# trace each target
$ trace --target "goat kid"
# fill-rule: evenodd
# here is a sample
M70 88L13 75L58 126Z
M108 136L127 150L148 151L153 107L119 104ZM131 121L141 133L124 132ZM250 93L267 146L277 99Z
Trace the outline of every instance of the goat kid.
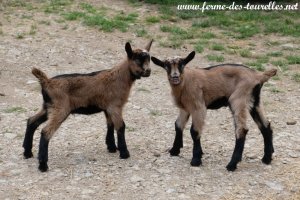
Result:
M263 72L258 72L243 65L235 64L225 64L217 65L206 68L199 69L185 68L188 63L194 58L196 52L192 51L186 58L181 58L169 59L162 61L154 57L150 57L153 63L163 68L167 71L169 81L172 91L172 95L177 106L181 111L175 123L175 129L176 133L174 142L170 153L173 157L179 155L180 150L183 146L182 133L190 115L192 116L192 125L190 131L193 141L193 155L191 163L192 166L198 166L202 164L201 158L203 153L200 141L200 137L202 132L207 109L217 109L223 106L229 106L233 116L235 128L236 141L234 151L231 160L227 166L227 170L234 171L241 160L246 136L248 129L246 125L247 112L249 112L253 119L256 123L262 134L264 139L264 155L262 159L263 163L267 164L271 163L272 155L274 151L272 139L273 132L270 125L264 116L260 99L260 94L263 84L271 77L275 75L277 70L273 69Z
M125 124L123 120L122 113L123 108L128 99L131 88L136 79L143 77L149 77L151 73L150 65L150 57L149 53L152 43L152 39L144 49L138 49L132 50L130 43L126 43L125 48L128 57L123 62L108 70L99 71L86 74L67 74L56 76L52 78L48 78L46 74L39 69L33 68L32 73L38 78L41 85L43 98L44 102L41 111L28 119L26 132L23 144L24 150L24 155L25 159L33 157L32 150L33 135L36 129L47 120L46 126L42 129L41 134L38 157L39 161L39 170L43 172L48 171L48 145L51 138L55 132L64 121L70 114L84 114L88 115L104 111L107 122L107 129L106 142L108 151L113 152L120 151L120 158L125 159L130 156L127 147L125 139ZM117 130L117 147L115 143L114 130Z

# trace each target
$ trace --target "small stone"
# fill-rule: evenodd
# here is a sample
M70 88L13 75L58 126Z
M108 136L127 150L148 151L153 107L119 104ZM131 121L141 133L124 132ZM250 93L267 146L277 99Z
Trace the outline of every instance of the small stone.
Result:
M30 80L25 83L27 84L31 84L36 83L38 82L34 80Z
M292 158L298 158L299 156L297 153L293 152L289 152L288 155Z
M135 175L131 177L130 180L131 182L135 182L134 183L143 181L144 179L136 175Z
M172 188L170 188L166 190L166 193L174 193L176 190Z
M256 181L251 181L253 182L249 182L250 187L251 186L253 186L257 185L257 182Z
M17 135L13 133L5 133L5 137L9 139L14 139Z
M295 125L297 122L294 120L290 120L292 121L287 121L286 124L289 125Z
M182 193L182 195L181 193L178 197L181 199L190 199L190 196L187 195Z
M7 96L3 93L0 93L0 96Z
M267 186L274 190L282 191L283 190L283 186L281 184L274 181L267 181L266 184Z
M156 157L160 157L162 155L158 152L155 152L152 154Z

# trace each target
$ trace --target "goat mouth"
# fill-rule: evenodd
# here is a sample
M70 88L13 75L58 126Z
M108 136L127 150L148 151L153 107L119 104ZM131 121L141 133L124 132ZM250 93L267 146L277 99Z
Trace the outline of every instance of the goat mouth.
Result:
M151 71L147 71L149 70L146 71L140 75L143 77L149 77L151 75Z
M178 77L170 77L170 81L173 85L177 85L180 84L180 78Z

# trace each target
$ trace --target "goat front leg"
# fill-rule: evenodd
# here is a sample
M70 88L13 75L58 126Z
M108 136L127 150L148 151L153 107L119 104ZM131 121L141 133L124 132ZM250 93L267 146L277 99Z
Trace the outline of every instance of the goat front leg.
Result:
M173 147L169 150L170 155L173 156L178 156L180 153L180 148L184 147L183 146L183 130L189 118L189 113L181 109L180 112L180 113L175 123L175 138L173 143Z
M120 158L123 159L129 158L130 156L129 152L127 148L125 137L125 128L126 126L123 120L122 115L122 109L120 108L114 108L112 109L108 109L108 115L110 115L115 129L117 132L117 136L118 142L117 140L118 146L118 148L120 152Z
M47 120L47 111L44 109L43 109L35 115L29 118L27 122L27 126L25 135L23 143L24 153L24 158L27 159L33 157L32 150L32 146L34 133L37 128L44 122Z
M114 153L118 150L117 149L115 142L114 131L114 127L113 123L109 114L105 111L105 114L107 122L107 127L106 142L107 148L110 153Z
M202 163L202 161L201 161L203 153L200 140L204 123L204 121L206 113L206 109L196 110L192 115L192 125L190 130L191 136L193 140L193 156L191 161L191 165L194 166L200 166Z
M246 123L247 119L246 118L247 114L247 110L245 105L238 105L235 107L231 107L231 108L233 115L235 127L235 133L236 139L234 151L232 155L231 161L230 161L226 167L228 171L234 171L237 167L238 161L239 163L242 159L242 156L244 148L245 141L247 132L248 132L248 128L246 127Z

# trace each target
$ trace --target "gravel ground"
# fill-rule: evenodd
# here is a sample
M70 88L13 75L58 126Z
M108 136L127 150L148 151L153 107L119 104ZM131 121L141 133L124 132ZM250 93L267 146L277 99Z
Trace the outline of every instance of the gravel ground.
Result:
M33 115L41 106L42 100L39 83L31 73L32 66L42 68L50 77L61 73L90 72L111 67L125 58L124 44L129 38L133 38L132 33L123 33L105 34L99 31L85 27L75 22L70 23L67 30L62 29L61 24L53 22L50 26L40 25L37 34L33 36L28 35L22 40L15 38L14 33L28 29L30 22L17 26L4 20L5 16L0 13L2 28L8 34L0 35L0 199L170 199L300 199L300 120L300 94L299 83L294 82L283 76L279 81L272 80L268 83L284 92L275 93L264 87L262 96L267 118L273 123L275 152L272 165L264 165L260 160L263 154L263 140L255 124L249 119L249 129L242 161L235 172L228 172L225 167L232 154L235 140L231 115L227 108L208 112L202 142L204 154L202 167L191 167L189 163L192 155L192 141L189 133L190 121L185 131L183 148L179 157L170 157L168 153L174 138L174 124L178 111L173 104L165 72L152 64L152 76L138 80L133 87L129 100L125 108L124 117L127 125L126 132L127 145L132 157L126 160L120 160L118 154L107 153L105 142L106 125L103 113L90 116L74 115L70 116L53 137L49 146L49 170L46 174L38 171L38 163L36 159L40 128L35 133L33 151L35 158L25 160L22 156L22 144L28 117ZM154 42L151 53L155 55L186 55L189 51L185 49L174 50L160 47ZM206 67L209 63L204 63L200 56L196 56L189 67ZM132 41L134 47L142 47L147 43L146 39L136 38ZM10 16L11 21L17 23L22 10L16 10L17 14ZM51 18L55 20L55 16L45 16L38 12L33 19ZM296 125L286 125L292 121Z

